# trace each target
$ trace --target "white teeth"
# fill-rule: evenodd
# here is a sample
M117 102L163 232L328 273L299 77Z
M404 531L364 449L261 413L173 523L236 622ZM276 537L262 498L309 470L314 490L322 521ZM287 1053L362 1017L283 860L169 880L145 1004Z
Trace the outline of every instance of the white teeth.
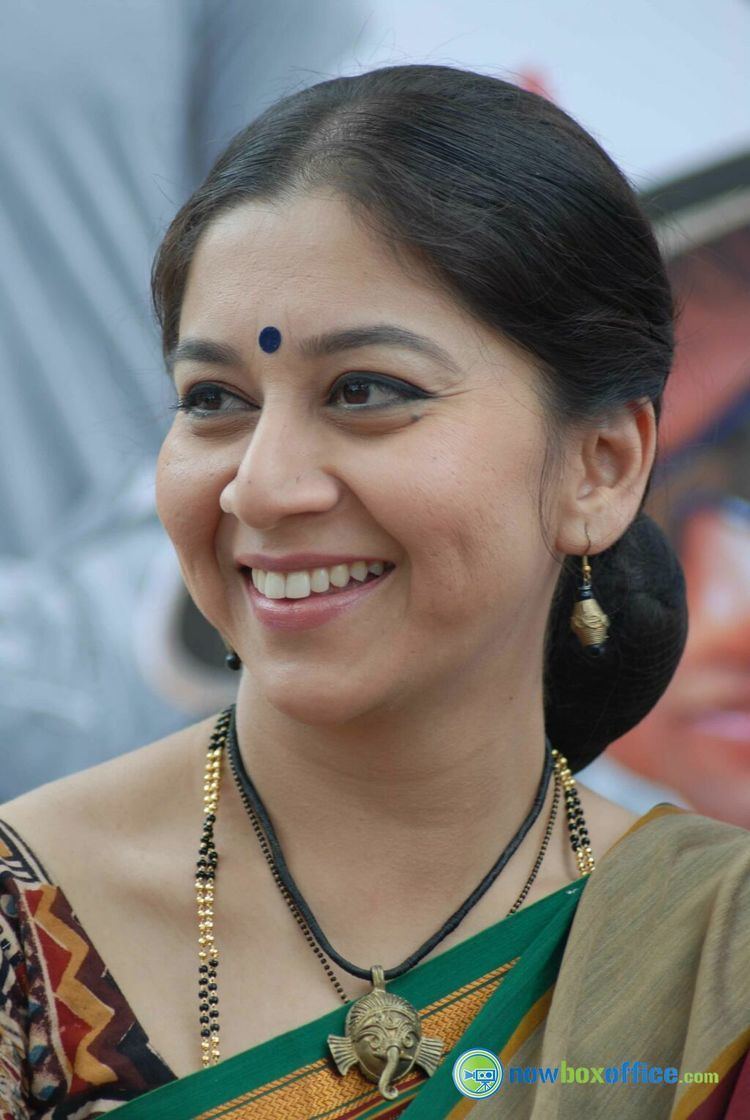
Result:
M285 597L286 576L283 573L275 571L268 571L265 575L265 582L264 593L266 597L273 599L280 599Z
M251 573L252 583L259 592L269 598L276 599L288 598L297 599L308 597L313 593L325 593L332 587L345 588L352 578L360 583L366 581L368 572L380 577L386 568L384 562L359 560L349 564L334 565L329 568L319 567L308 571L304 570L286 573L252 568Z
M311 575L311 591L318 593L322 593L329 590L330 582L328 569L324 568L317 568L312 570Z
M332 585L339 588L343 588L348 584L350 577L349 564L339 564L330 567L330 580Z
M299 572L287 573L286 580L285 597L295 599L303 598L309 596L311 592L311 580L309 571L297 571Z

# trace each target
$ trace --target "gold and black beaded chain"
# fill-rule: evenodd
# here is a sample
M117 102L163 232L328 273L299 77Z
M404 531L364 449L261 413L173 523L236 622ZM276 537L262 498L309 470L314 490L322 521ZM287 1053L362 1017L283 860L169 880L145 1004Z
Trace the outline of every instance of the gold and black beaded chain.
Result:
M582 807L573 776L566 759L559 751L553 748L552 753L556 772L562 781L566 805L566 814L571 844L581 876L588 874L596 868Z
M220 1032L217 976L219 956L214 937L214 894L218 855L213 838L218 806L223 752L234 714L233 705L221 713L212 733L207 754L204 781L204 819L195 880L199 927L199 1014L202 1060L204 1067L220 1062ZM594 870L595 865L581 805L574 779L564 756L556 749L549 751L554 785L554 793L546 830L533 868L522 890L507 916L517 911L525 899L537 875L550 841L558 809L561 787L564 795L570 840L581 877ZM299 925L343 1003L351 1002L334 973L309 924L284 880L258 815L237 772L235 758L230 755L236 784L275 881ZM543 780L537 795L537 802L547 786ZM516 848L522 836L520 829L513 842ZM357 975L356 965L346 969ZM469 900L478 901L476 890Z
M218 854L213 840L219 797L222 752L232 709L226 709L220 716L212 733L207 754L204 782L204 820L195 879L199 927L199 1009L202 1057L204 1067L220 1061L218 994L217 982L218 952L214 938L214 892Z

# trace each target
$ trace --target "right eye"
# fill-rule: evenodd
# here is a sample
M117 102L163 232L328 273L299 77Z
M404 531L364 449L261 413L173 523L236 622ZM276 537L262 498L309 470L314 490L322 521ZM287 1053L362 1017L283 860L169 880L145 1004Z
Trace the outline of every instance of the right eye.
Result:
M176 404L170 406L173 411L182 411L190 416L199 417L215 414L223 414L236 409L221 409L220 404L221 398L231 399L245 406L246 402L222 387L211 383L207 383L194 386L178 400ZM201 407L199 401L206 403L213 402L218 407Z

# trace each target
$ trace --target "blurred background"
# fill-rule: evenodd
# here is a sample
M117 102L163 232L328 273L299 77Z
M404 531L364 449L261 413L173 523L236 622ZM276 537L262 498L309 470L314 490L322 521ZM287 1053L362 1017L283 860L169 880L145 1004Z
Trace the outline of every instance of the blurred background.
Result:
M666 396L659 459L648 507L677 547L687 576L691 624L687 650L671 686L651 715L579 776L584 782L639 812L664 799L750 828L750 117L750 5L744 0L630 0L508 2L412 0L106 0L28 0L0 5L0 435L0 800L150 741L209 714L233 699L237 679L223 667L223 645L185 593L175 555L154 510L155 455L171 420L172 389L163 368L148 297L150 261L170 219L233 134L276 98L326 78L398 63L427 62L465 67L502 77L545 95L578 119L615 159L641 196L665 254L682 311L674 372Z

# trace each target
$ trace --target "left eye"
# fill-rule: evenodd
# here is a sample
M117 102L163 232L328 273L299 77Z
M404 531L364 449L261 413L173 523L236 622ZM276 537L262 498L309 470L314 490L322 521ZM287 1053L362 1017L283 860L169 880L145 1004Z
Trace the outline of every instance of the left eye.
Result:
M361 397L374 388L391 397L391 404L394 397L401 401L424 397L428 395L412 386L369 376L357 375L339 383L332 391L331 399L344 392L351 392L356 396ZM362 400L349 401L349 411L356 411L362 408L377 408L388 407L389 403L377 405L372 405Z

